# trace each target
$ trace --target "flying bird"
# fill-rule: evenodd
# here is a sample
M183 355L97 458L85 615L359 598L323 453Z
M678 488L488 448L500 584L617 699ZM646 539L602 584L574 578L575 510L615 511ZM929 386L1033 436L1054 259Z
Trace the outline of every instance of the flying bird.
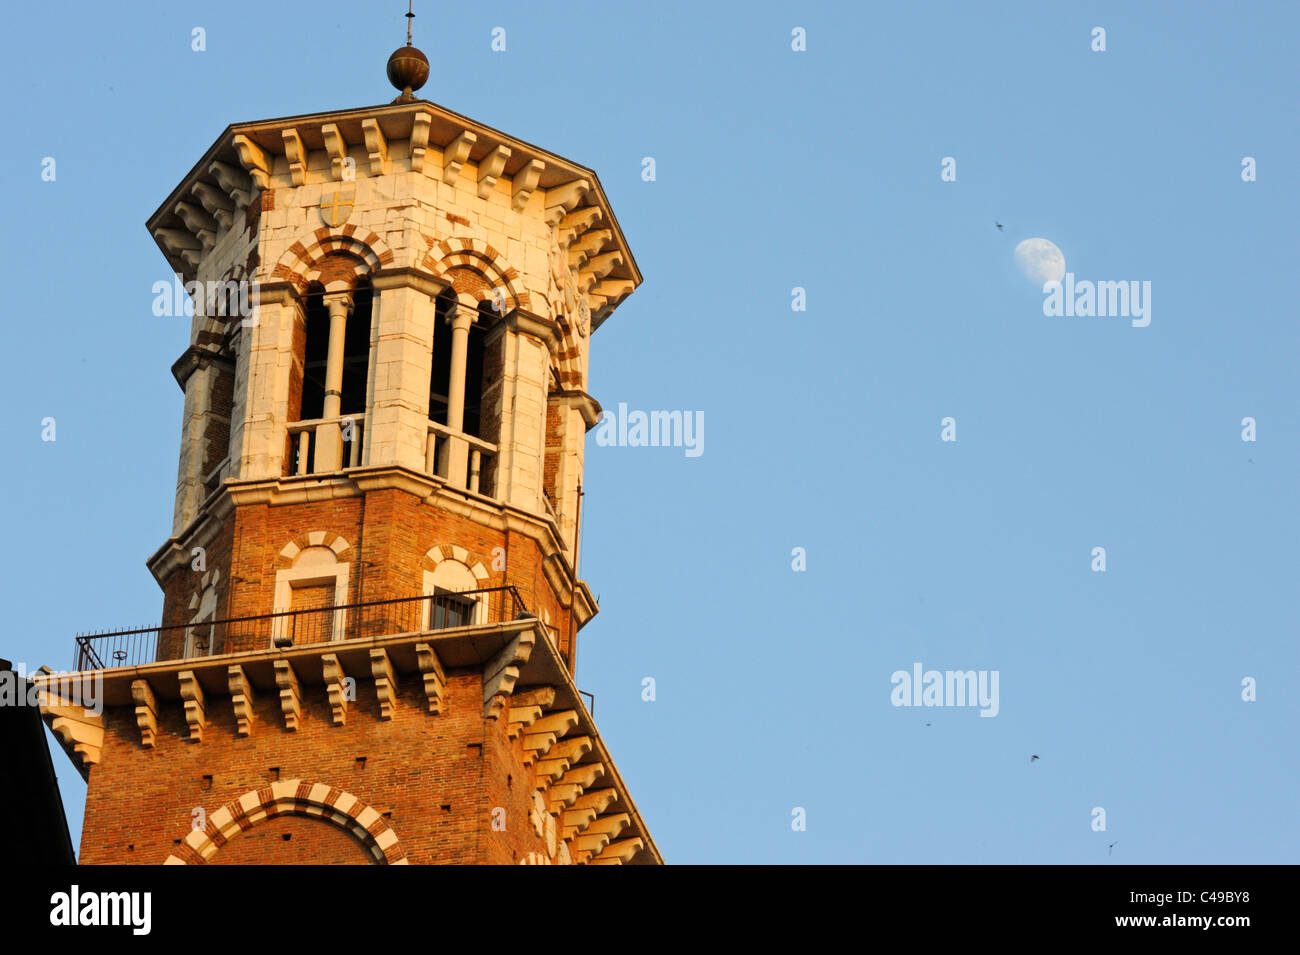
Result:
M1115 842L1108 845L1108 856L1112 854L1112 851L1117 842Z
M1031 755L1031 763L1040 759L1039 755L1035 754L1032 754L1034 755Z
M926 726L928 727L932 725L931 722L926 722L925 725Z
M1000 223L995 220L995 224L996 228L1000 231L1004 231L1004 229L1003 224Z

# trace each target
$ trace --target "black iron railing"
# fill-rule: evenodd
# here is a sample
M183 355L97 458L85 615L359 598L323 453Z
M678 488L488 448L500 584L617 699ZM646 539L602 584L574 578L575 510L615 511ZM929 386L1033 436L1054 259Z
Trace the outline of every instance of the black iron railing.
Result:
M193 623L78 635L76 639L76 671L131 666L162 660L197 657L360 638L370 638L510 621L529 614L513 585L460 592L440 592L430 595L286 611L263 615L201 621Z

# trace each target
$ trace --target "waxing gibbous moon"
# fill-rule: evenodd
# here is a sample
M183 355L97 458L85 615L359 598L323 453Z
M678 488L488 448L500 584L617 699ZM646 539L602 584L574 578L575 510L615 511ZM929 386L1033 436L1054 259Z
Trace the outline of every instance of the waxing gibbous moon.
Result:
M1062 252L1054 243L1044 238L1031 238L1021 241L1016 247L1013 254L1019 267L1026 277L1041 285L1053 281L1060 282L1064 277L1066 269L1065 260Z

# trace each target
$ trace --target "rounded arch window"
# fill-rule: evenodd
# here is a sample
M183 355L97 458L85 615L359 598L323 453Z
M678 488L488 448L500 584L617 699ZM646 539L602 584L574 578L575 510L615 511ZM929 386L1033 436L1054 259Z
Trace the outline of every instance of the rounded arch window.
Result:
M424 592L426 596L424 620L426 630L434 630L485 623L487 615L486 594L477 593L481 585L471 570L466 564L454 559L444 559L438 563L434 570L424 572Z

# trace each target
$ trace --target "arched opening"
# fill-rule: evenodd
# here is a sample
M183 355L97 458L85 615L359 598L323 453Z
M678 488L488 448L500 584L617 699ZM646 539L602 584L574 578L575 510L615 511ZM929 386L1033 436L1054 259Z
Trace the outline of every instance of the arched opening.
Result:
M284 812L258 823L227 844L209 861L208 865L376 865L383 863L372 854L369 846L352 831L320 818L292 812Z
M368 279L363 278L358 283L353 293L354 308L346 326L343 366L343 384L341 396L341 415L364 415L367 408L371 337L371 324L373 293Z
M451 370L451 337L450 316L457 303L455 292L449 289L438 296L435 305L435 320L430 383L429 420L446 427L447 420Z
M448 290L441 294L436 301L433 352L431 368L429 418L438 425L449 426L448 408L452 376L452 328L451 321L453 309L466 306L459 304L455 292ZM465 365L463 422L460 431L475 437L482 437L483 414L485 338L496 318L496 313L487 301L479 303L475 320L468 330Z
M348 602L348 581L350 564L339 561L334 550L326 546L314 545L302 549L295 557L291 567L277 572L275 587L275 610L278 615L272 623L272 646L295 646L344 639L346 626L345 611L334 609Z
M329 301L333 298L318 281L310 284L304 301L302 342L295 351L302 356L298 391L291 402L291 418L296 410L296 421L290 428L291 443L287 471L296 475L317 473L361 463L361 426L367 409L370 357L373 292L369 280L362 277L350 295L351 309L345 320L339 374L338 415L327 414L329 401L331 316ZM342 453L319 453L320 441L339 439L318 425L327 420L341 433Z
M430 433L427 466L431 472L477 493L492 494L498 424L492 417L490 402L499 399L500 362L490 363L488 342L500 316L490 300L472 301L469 295L446 290L436 299L429 395ZM464 335L463 367L457 367L456 335ZM456 399L459 387L459 413Z
M312 420L322 417L325 389L325 380L329 334L329 313L322 300L323 288L315 282L307 296L304 309L305 319L305 342L299 420Z
M479 301L477 319L471 328L468 342L465 408L465 429L467 433L480 438L485 438L485 413L484 396L489 385L486 364L486 340L499 316L489 301Z
M179 843L177 850L166 859L165 865L208 864L231 843L251 831L268 834L283 844L297 838L308 843L308 849L324 849L327 856L340 855L352 860L351 847L316 828L274 817L312 817L343 829L379 864L409 864L396 835L379 812L348 792L322 784L293 779L273 783L268 787L250 791L210 814L201 828L192 829ZM318 855L313 861L319 864L325 861Z
M424 572L424 593L429 599L425 601L424 630L435 630L486 623L488 610L485 593L472 593L483 586L469 567L460 561L448 558L437 563L433 570Z

